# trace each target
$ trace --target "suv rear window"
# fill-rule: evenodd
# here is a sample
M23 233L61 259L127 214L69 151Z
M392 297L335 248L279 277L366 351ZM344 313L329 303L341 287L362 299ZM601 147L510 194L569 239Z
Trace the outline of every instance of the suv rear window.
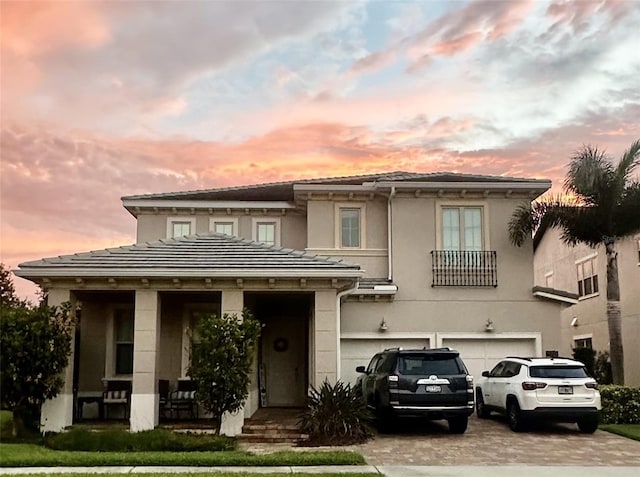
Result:
M585 378L590 377L584 367L576 366L531 366L529 372L531 377L544 378Z
M400 355L398 358L398 373L405 375L456 375L466 373L461 369L455 356L447 355L417 355Z

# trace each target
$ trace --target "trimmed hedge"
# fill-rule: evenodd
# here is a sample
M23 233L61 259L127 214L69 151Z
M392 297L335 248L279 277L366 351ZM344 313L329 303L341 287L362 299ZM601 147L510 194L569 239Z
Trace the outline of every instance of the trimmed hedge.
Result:
M234 439L222 436L202 435L183 433L177 433L164 429L158 429L136 433L120 430L93 431L83 428L76 428L63 433L46 435L45 446L55 450L80 451L140 452L157 451L174 451L179 452L202 451L227 451L236 449L236 443Z
M640 387L632 387L613 385L601 385L600 390L602 401L602 409L600 417L600 422L604 424L640 424Z

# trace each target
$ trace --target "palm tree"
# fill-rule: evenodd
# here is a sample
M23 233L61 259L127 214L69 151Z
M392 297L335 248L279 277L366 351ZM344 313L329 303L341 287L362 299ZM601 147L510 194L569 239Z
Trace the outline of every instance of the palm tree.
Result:
M604 245L607 259L607 317L613 380L614 384L624 384L622 331L616 241L640 231L640 180L632 178L632 171L640 164L640 140L636 140L624 154L616 166L603 150L590 146L584 146L572 156L564 183L564 189L567 196L554 198L519 207L514 213L509 224L510 241L519 247L540 227L558 227L561 231L561 239L570 246L583 243L593 247Z

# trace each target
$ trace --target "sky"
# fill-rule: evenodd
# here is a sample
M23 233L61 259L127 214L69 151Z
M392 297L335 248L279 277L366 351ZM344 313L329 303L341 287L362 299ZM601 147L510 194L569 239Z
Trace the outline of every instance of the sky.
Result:
M584 144L598 145L616 159L640 134L640 46L638 39L640 0L518 1L192 1L31 2L1 0L0 5L0 139L0 258L10 269L27 260L135 243L135 219L122 207L121 196L209 188L265 182L401 170L416 172L444 171L551 179L556 190L561 184L570 155ZM20 296L33 296L34 286L16 277L15 286Z

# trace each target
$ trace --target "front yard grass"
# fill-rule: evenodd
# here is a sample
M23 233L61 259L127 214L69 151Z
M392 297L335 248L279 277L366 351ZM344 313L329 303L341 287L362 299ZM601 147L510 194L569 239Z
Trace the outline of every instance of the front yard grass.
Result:
M603 424L605 425L600 425L600 429L635 440L640 441L640 424Z
M144 465L197 466L270 466L287 465L292 466L333 465L365 465L365 459L358 453L347 451L285 451L266 454L253 454L241 451L195 452L95 452L57 451L33 444L20 444L0 443L0 467L68 466Z

